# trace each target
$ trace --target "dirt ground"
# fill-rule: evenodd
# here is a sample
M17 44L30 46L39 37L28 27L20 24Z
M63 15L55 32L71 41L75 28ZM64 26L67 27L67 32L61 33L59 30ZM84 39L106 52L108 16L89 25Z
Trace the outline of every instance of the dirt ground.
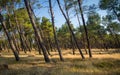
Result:
M97 49L93 49L92 51L93 57L91 58L90 59L87 53L86 55L83 49L83 52L86 59L83 60L79 54L79 53L76 49L76 54L74 55L72 55L72 50L64 50L62 53L65 61L63 62L62 63L59 59L58 53L56 52L51 52L51 55L49 56L51 60L51 62L49 63L45 63L44 60L43 55L39 55L38 52L34 51L30 52L27 52L27 54L20 52L20 61L15 61L13 54L10 52L4 51L1 53L0 60L0 65L5 64L9 65L8 66L8 68L4 68L0 69L0 75L120 75L120 53L113 53L113 50L108 51L110 52L105 52Z

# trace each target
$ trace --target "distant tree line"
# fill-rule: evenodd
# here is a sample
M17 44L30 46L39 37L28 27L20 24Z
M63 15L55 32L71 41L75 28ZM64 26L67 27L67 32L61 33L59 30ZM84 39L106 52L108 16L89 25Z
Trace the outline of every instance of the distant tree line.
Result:
M40 0L1 0L0 3L0 50L12 50L13 53L15 57L16 61L19 61L20 59L19 55L20 51L24 51L24 53L27 53L27 51L31 51L30 52L34 49L44 56L45 62L50 62L49 55L51 55L51 51L58 51L59 56L61 61L65 61L64 60L62 53L63 49L72 49L73 54L75 54L75 49L77 49L81 55L82 59L85 59L84 55L81 49L84 49L86 53L88 53L90 58L92 57L92 53L91 49L94 48L103 49L107 51L112 48L116 49L120 49L120 1L118 0L100 0L98 6L97 5L83 6L84 2L84 0L47 0L48 6L49 11L51 18L48 18L44 16L40 18L35 15L34 9L41 8ZM55 2L59 9L61 14L65 20L66 22L59 28L57 28L57 26L55 22L55 17L57 18L54 14L54 7L53 5ZM72 25L71 18L70 12L72 11L74 15L74 16L78 22L79 26L76 29L73 23ZM107 15L101 17L97 11L98 10L104 10L108 11ZM84 17L84 15L87 15L87 21ZM64 6L62 5L60 4L64 4Z

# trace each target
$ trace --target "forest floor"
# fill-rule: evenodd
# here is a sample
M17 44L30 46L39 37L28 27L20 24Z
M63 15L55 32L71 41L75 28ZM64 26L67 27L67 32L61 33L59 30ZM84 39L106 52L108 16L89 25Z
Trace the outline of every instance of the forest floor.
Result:
M51 60L51 62L49 63L45 63L42 55L39 55L38 52L35 51L29 52L26 54L25 54L22 52L20 52L20 61L15 61L14 57L11 52L9 52L3 51L0 57L0 65L2 64L6 64L8 65L8 69L0 69L0 75L120 75L120 53L112 53L115 51L111 49L107 52L102 51L98 49L94 49L92 50L93 56L93 58L89 58L88 54L85 54L85 51L84 54L86 59L82 60L80 55L78 51L77 50L75 55L72 55L72 50L64 50L63 53L62 51L65 62L61 62L59 59L58 53L56 52L51 52L51 56L49 56Z

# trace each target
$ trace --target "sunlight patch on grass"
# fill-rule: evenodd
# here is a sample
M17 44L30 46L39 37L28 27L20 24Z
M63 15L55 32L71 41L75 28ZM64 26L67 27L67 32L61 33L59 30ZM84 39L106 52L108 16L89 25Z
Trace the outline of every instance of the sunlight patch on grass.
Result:
M0 64L8 64L9 68L8 70L4 70L0 71L0 75L2 74L3 75L120 75L120 54L93 54L93 58L89 59L87 54L86 56L85 54L86 59L82 60L80 55L79 54L77 51L78 54L74 55L68 54L66 54L70 52L71 51L67 51L63 52L64 56L63 56L65 60L64 62L61 62L58 55L57 54L56 56L57 52L53 52L53 56L50 56L51 62L49 63L45 63L43 56L44 55L38 55L38 52L34 52L35 55L33 56L28 57L28 55L33 55L32 53L28 53L26 56L24 53L20 53L23 55L20 55L20 61L15 61L14 57L8 54L3 54L1 58L0 56ZM54 62L53 61L53 60L57 62L56 63Z

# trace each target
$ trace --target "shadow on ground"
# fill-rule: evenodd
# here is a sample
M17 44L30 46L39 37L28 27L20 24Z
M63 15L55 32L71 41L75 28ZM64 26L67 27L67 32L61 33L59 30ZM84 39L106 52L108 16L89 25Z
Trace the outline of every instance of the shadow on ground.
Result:
M0 57L0 64L8 64L9 69L1 69L0 71L0 75L120 75L120 59L115 59L111 58L107 59L96 59L98 58L86 59L84 60L76 58L74 59L67 58L64 62L60 62L58 58L54 59L52 59L51 63L45 63L43 59L44 58L38 57L21 57L21 60L17 62L18 61L15 61L13 57L8 58L6 57ZM55 61L57 62L53 62L53 60Z

